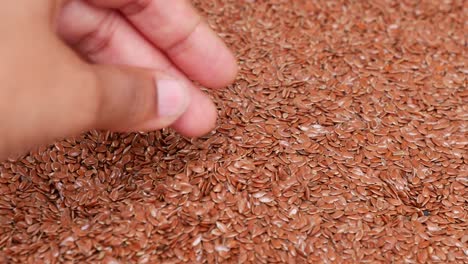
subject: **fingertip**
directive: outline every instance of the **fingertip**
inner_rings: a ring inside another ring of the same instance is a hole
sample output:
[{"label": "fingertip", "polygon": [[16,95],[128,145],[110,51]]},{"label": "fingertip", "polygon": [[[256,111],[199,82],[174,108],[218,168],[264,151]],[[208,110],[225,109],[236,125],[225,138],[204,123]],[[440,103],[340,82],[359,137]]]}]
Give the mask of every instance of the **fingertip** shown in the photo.
[{"label": "fingertip", "polygon": [[238,73],[238,67],[236,58],[231,50],[227,46],[206,23],[200,23],[187,39],[166,50],[167,54],[176,65],[191,79],[198,82],[207,87],[216,89],[225,87],[233,83]]},{"label": "fingertip", "polygon": [[181,134],[188,137],[198,137],[203,136],[207,134],[213,130],[216,126],[217,116],[217,111],[216,107],[210,98],[206,95],[200,90],[193,88],[192,100],[187,110],[171,127]]},{"label": "fingertip", "polygon": [[[199,34],[193,34],[199,37],[205,35],[210,35],[211,39],[207,37],[205,40],[199,39],[197,43],[201,43],[204,41],[209,40],[209,42],[204,44],[210,48],[205,55],[206,61],[205,60],[206,66],[205,71],[194,74],[198,79],[199,82],[209,88],[218,89],[231,85],[236,79],[238,72],[238,64],[237,59],[234,54],[222,39],[204,22]],[[206,30],[205,34],[201,33]],[[211,35],[208,33],[211,32]]]},{"label": "fingertip", "polygon": [[232,52],[226,47],[224,52],[221,55],[217,65],[213,66],[224,70],[218,72],[218,77],[211,80],[205,80],[212,88],[216,89],[223,88],[230,85],[234,83],[237,77],[239,69],[238,68],[238,64],[236,59]]},{"label": "fingertip", "polygon": [[[156,90],[153,100],[155,101],[154,107],[146,108],[148,114],[144,115],[148,118],[142,119],[142,121],[131,126],[124,126],[122,131],[152,131],[166,128],[170,126],[189,110],[189,107],[192,103],[192,91],[193,87],[187,82],[165,73],[157,72],[155,75],[154,82]],[[152,96],[144,96],[151,100]]]}]

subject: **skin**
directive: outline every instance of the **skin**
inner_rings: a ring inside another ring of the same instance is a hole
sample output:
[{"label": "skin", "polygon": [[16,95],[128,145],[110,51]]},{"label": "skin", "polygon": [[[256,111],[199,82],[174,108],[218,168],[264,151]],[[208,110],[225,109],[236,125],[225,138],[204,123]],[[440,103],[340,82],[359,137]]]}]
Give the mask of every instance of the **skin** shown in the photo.
[{"label": "skin", "polygon": [[[185,136],[201,136],[213,129],[216,119],[216,109],[212,101],[191,82],[196,81],[206,87],[221,88],[232,83],[237,73],[237,65],[234,57],[227,47],[207,25],[187,0],[46,0],[26,1],[5,1],[0,9],[2,42],[0,49],[0,160],[13,155],[21,154],[39,145],[49,143],[58,138],[77,134],[92,129],[103,129],[115,131],[148,131],[171,127]],[[181,88],[180,93],[165,98],[159,88],[164,87],[166,93],[172,93],[171,88],[175,80]],[[163,105],[174,110],[170,116],[163,115],[160,110]]]}]

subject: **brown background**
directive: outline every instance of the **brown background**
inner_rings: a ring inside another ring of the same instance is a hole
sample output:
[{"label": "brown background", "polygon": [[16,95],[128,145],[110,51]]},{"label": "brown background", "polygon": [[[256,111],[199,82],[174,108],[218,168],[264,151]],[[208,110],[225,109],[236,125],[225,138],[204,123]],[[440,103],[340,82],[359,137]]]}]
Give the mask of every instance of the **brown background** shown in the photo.
[{"label": "brown background", "polygon": [[146,134],[122,134],[92,132],[45,147],[22,158],[0,164],[0,262],[55,263],[89,262],[116,263],[238,262],[339,263],[468,263],[467,211],[467,148],[468,114],[466,21],[468,6],[463,0],[445,1],[367,1],[273,0],[267,1],[209,0],[194,2],[234,51],[240,62],[240,74],[235,84],[224,90],[210,92],[220,109],[219,125],[215,132],[202,139],[186,139],[168,130]]}]

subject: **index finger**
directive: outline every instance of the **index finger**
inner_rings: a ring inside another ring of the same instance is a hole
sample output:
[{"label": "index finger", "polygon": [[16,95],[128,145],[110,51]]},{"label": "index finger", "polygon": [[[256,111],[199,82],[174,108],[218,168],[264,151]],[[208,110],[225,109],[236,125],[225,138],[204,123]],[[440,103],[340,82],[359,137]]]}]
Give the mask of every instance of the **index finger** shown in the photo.
[{"label": "index finger", "polygon": [[89,0],[87,1],[102,7],[119,9],[138,30],[154,45],[160,49],[191,79],[199,82],[204,86],[215,88],[226,86],[234,80],[237,73],[237,64],[233,55],[225,44],[207,24],[188,1],[183,0]]}]

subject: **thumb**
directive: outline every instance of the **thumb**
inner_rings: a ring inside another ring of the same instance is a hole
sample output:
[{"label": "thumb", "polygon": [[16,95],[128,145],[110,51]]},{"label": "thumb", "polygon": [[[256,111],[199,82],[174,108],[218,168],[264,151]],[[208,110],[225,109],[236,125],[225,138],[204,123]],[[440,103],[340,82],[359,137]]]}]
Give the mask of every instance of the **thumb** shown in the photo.
[{"label": "thumb", "polygon": [[74,135],[90,129],[103,129],[121,132],[141,130],[156,130],[170,126],[185,112],[190,102],[189,89],[184,83],[161,73],[141,69],[87,64],[69,52],[65,51],[69,56],[62,56],[60,52],[54,53],[41,52],[33,54],[49,54],[40,59],[18,59],[20,66],[8,68],[4,74],[6,76],[17,76],[18,68],[23,72],[28,73],[28,78],[3,78],[2,89],[0,89],[0,146],[0,159],[11,154],[21,153],[42,144],[45,144],[62,137]]},{"label": "thumb", "polygon": [[167,127],[176,121],[185,112],[189,105],[190,99],[190,93],[189,88],[182,82],[164,73],[128,67],[124,67],[95,65],[90,65],[95,77],[94,87],[90,88],[95,90],[95,110],[94,119],[91,124],[92,128],[105,129],[116,131],[155,130]]}]

